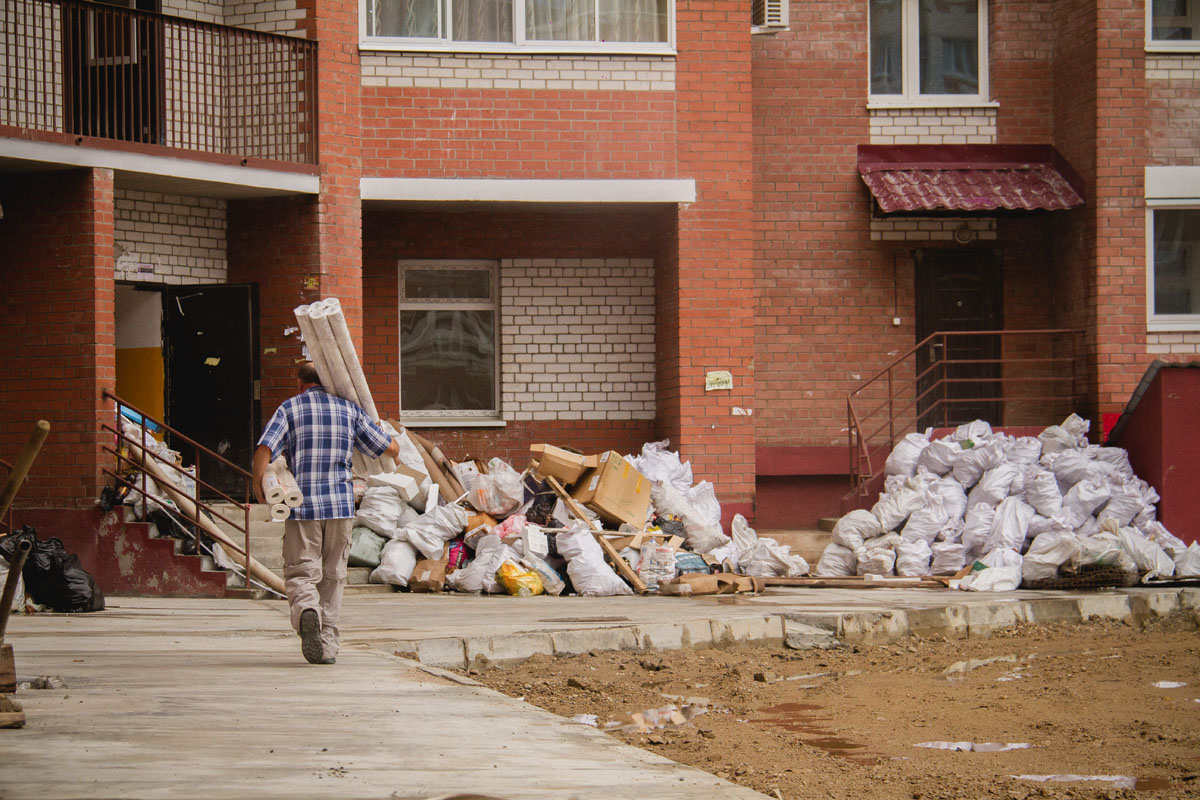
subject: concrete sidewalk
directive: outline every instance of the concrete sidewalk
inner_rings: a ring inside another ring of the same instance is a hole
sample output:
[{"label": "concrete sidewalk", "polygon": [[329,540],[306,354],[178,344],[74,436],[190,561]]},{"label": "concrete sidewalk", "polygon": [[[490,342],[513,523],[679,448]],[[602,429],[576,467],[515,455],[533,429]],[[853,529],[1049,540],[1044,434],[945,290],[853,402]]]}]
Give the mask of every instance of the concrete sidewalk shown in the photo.
[{"label": "concrete sidewalk", "polygon": [[[428,798],[467,792],[507,798],[753,798],[759,794],[632,747],[441,670],[440,666],[520,659],[533,652],[580,652],[613,646],[667,648],[754,639],[771,645],[791,635],[794,644],[881,640],[908,635],[978,635],[1018,621],[1078,620],[1091,615],[1122,619],[1200,608],[1200,589],[1163,587],[1087,593],[1017,593],[994,595],[918,590],[772,590],[760,597],[674,598],[524,598],[393,594],[348,598],[343,609],[343,648],[334,667],[304,664],[282,601],[110,598],[108,610],[96,614],[14,616],[7,639],[14,646],[19,677],[61,677],[67,688],[19,691],[28,721],[24,729],[0,731],[0,798],[30,798]],[[424,664],[395,654],[419,655]]]}]

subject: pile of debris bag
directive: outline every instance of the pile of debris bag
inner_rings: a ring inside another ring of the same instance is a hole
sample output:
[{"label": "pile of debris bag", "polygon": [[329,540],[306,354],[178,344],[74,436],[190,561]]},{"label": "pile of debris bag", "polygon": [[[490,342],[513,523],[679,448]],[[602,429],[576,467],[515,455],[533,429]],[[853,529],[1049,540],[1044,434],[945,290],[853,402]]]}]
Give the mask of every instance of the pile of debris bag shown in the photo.
[{"label": "pile of debris bag", "polygon": [[616,451],[587,455],[548,444],[531,445],[531,462],[522,472],[500,458],[449,461],[432,442],[387,421],[383,426],[402,446],[394,471],[355,480],[357,507],[349,565],[373,567],[369,580],[421,592],[453,591],[528,596],[541,594],[618,595],[653,592],[678,595],[761,590],[763,584],[745,576],[807,575],[809,564],[772,539],[760,539],[740,515],[734,519],[732,538],[722,530],[720,507],[711,482],[694,483],[691,467],[665,441],[646,444],[639,455],[624,456]]},{"label": "pile of debris bag", "polygon": [[959,587],[983,592],[1070,585],[1068,580],[1115,574],[1128,577],[1128,581],[1200,576],[1200,544],[1186,545],[1156,520],[1157,492],[1134,474],[1125,449],[1087,444],[1090,422],[1073,414],[1059,425],[1047,427],[1038,437],[1014,437],[995,431],[981,419],[958,427],[952,434],[932,441],[929,432],[908,434],[893,450],[886,461],[884,490],[871,510],[856,510],[840,518],[814,572],[823,577],[866,575],[890,576],[963,575]]}]

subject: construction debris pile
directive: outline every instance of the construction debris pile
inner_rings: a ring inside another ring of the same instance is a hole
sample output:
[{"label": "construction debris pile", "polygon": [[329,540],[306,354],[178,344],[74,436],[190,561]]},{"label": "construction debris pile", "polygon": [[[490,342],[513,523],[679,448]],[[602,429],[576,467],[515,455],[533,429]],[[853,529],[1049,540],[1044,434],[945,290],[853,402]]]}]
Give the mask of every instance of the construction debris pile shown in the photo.
[{"label": "construction debris pile", "polygon": [[1156,520],[1157,492],[1134,474],[1124,449],[1087,444],[1086,437],[1091,423],[1073,414],[1060,425],[1049,427],[1037,437],[1013,437],[993,430],[981,419],[958,427],[951,435],[931,441],[929,432],[908,434],[887,457],[884,490],[871,510],[855,510],[840,519],[815,571],[818,576],[885,575],[913,576],[962,574],[960,588],[983,591],[1094,585],[1098,581],[1121,582],[1200,576],[1200,544],[1187,546]]}]

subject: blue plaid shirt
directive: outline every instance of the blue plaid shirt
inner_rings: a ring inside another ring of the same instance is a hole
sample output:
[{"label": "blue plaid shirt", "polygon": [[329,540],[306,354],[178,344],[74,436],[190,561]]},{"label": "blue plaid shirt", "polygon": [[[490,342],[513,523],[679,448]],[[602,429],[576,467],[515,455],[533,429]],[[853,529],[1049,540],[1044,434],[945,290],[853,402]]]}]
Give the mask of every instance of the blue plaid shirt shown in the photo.
[{"label": "blue plaid shirt", "polygon": [[287,452],[289,466],[304,497],[302,505],[292,511],[291,518],[301,520],[351,519],[354,515],[351,456],[353,447],[377,458],[390,447],[391,439],[357,404],[330,394],[320,387],[311,387],[299,395],[288,399],[276,410],[257,444],[270,448],[272,461],[282,452]]}]

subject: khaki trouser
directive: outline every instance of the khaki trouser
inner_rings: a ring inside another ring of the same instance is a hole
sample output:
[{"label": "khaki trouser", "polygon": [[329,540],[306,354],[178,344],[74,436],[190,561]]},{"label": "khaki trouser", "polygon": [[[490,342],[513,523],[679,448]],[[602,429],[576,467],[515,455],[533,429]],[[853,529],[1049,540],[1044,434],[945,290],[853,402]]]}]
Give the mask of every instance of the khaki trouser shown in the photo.
[{"label": "khaki trouser", "polygon": [[326,659],[337,655],[339,644],[338,623],[351,541],[352,519],[334,519],[330,520],[287,520],[284,525],[283,550],[285,590],[290,604],[291,625],[298,631],[300,615],[306,609],[316,610],[320,619],[323,650]]}]

